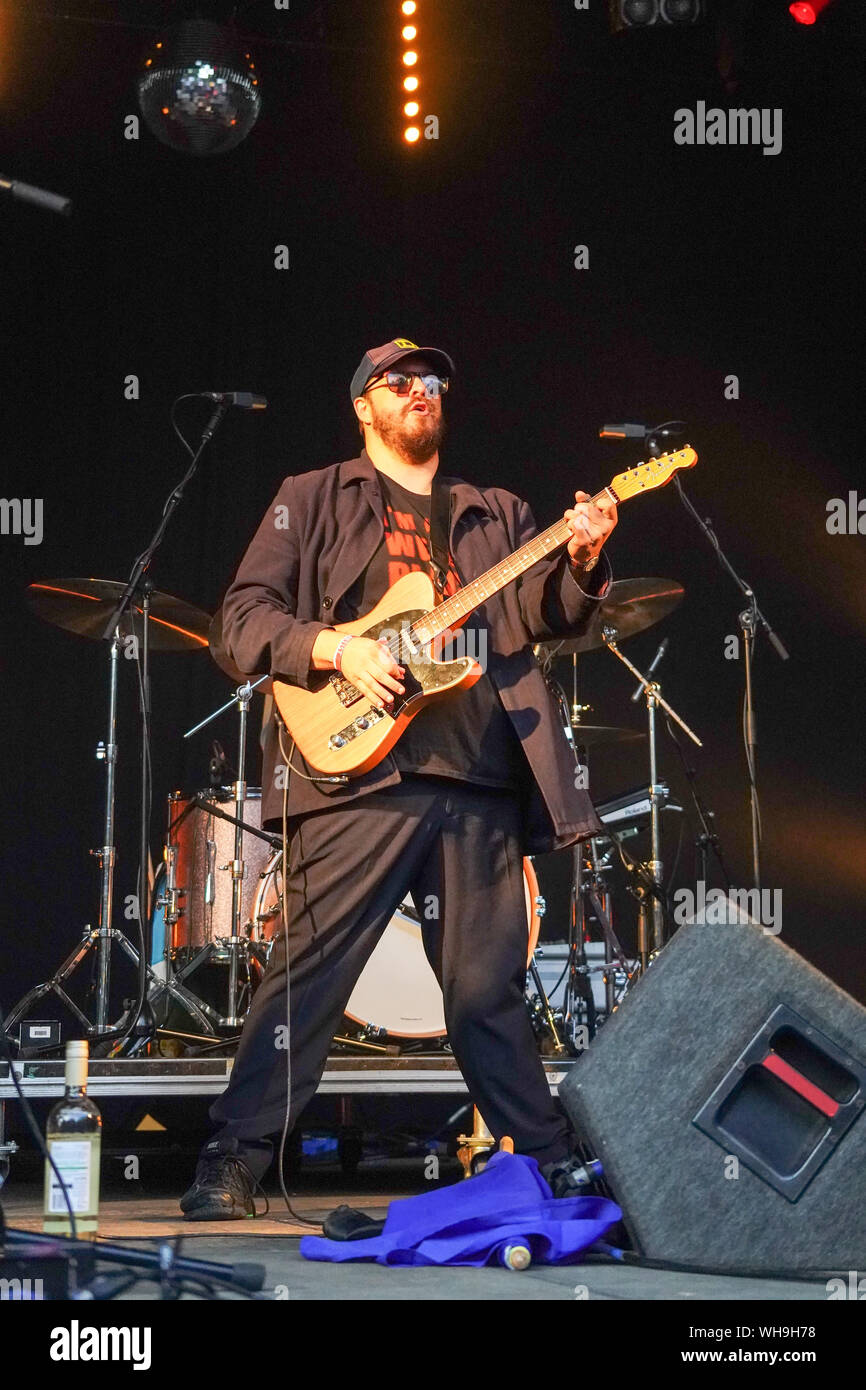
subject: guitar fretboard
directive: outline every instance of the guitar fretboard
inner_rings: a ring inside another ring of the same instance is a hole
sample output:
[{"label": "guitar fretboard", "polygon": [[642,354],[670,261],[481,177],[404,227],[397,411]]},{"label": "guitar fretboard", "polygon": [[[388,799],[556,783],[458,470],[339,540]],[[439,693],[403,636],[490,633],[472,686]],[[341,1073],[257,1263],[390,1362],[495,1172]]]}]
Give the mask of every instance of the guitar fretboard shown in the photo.
[{"label": "guitar fretboard", "polygon": [[[539,561],[545,558],[567,543],[571,535],[569,522],[562,518],[509,556],[475,579],[412,625],[409,631],[413,640],[423,644],[428,643],[464,618],[472,611]],[[597,506],[605,497],[619,504],[620,499],[611,487],[607,487],[591,499]]]}]

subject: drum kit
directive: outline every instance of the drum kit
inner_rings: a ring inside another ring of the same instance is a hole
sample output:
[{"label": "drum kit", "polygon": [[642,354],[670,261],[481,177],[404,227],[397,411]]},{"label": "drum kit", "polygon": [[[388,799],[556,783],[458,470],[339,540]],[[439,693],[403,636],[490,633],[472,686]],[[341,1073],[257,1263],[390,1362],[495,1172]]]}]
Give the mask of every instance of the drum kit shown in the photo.
[{"label": "drum kit", "polygon": [[[218,742],[209,768],[210,786],[187,796],[173,790],[167,797],[162,857],[150,890],[144,885],[139,949],[113,924],[117,671],[119,650],[146,638],[153,650],[219,650],[219,619],[148,585],[148,594],[131,602],[111,638],[108,733],[96,751],[106,770],[104,842],[94,853],[101,873],[99,918],[50,979],[28,991],[7,1017],[8,1033],[46,993],[58,996],[94,1040],[122,1035],[123,1056],[156,1047],[163,1056],[235,1044],[282,925],[282,838],[261,827],[261,789],[247,785],[245,774],[248,718],[253,691],[268,684],[267,676],[251,681],[219,659],[220,666],[240,682],[232,697],[186,733],[187,739],[234,707],[237,713],[237,767],[233,776]],[[604,832],[564,852],[572,858],[568,921],[545,937],[566,938],[558,982],[543,979],[544,949],[538,941],[546,906],[531,857],[523,863],[527,926],[527,1006],[541,1051],[551,1054],[579,1053],[664,943],[660,811],[674,808],[667,786],[656,777],[655,715],[659,706],[699,743],[662,695],[650,671],[643,675],[619,650],[619,643],[661,620],[682,601],[684,590],[675,581],[653,578],[614,582],[583,636],[537,644],[534,649],[575,759],[575,779],[586,773],[589,749],[649,740],[648,783],[597,807]],[[408,894],[394,913],[355,986],[335,1048],[386,1054],[448,1049],[441,991],[423,950],[420,918]],[[647,732],[583,723],[577,692],[577,655],[606,646],[638,678],[647,706]],[[43,620],[91,639],[103,639],[125,585],[106,580],[78,579],[31,583],[26,594],[30,608]],[[140,969],[143,955],[146,1027],[107,1026],[111,959],[115,945]],[[626,864],[637,909],[636,952],[628,956],[615,931],[610,878],[616,855]],[[69,996],[65,983],[92,951],[96,957],[95,1022]],[[651,857],[640,863],[629,855],[623,843],[650,824]],[[554,674],[570,658],[572,702]]]}]

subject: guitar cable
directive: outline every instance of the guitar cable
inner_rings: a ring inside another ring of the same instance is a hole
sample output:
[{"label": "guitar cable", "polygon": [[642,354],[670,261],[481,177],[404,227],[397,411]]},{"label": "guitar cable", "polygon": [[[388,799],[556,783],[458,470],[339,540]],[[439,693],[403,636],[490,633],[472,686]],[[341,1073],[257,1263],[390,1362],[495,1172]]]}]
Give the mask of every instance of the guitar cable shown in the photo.
[{"label": "guitar cable", "polygon": [[[275,711],[280,752],[285,761],[286,774],[284,778],[282,812],[282,835],[281,882],[274,877],[280,903],[285,948],[286,1010],[286,1094],[285,1113],[280,1142],[277,1165],[280,1188],[288,1214],[294,1222],[320,1232],[324,1229],[321,1223],[310,1221],[300,1216],[293,1208],[286,1188],[284,1170],[284,1153],[289,1130],[292,1094],[290,975],[288,913],[287,904],[288,837],[287,814],[289,772],[291,753],[286,757],[283,739],[284,724]],[[293,739],[291,752],[295,751]]]}]

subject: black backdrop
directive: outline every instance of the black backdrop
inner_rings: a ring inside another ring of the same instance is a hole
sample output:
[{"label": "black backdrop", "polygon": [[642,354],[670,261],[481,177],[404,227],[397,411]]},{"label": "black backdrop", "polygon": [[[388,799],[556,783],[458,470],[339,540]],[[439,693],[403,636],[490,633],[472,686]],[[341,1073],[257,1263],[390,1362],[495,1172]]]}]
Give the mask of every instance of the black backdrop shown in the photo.
[{"label": "black backdrop", "polygon": [[[739,87],[724,93],[714,66],[718,28],[610,37],[599,0],[583,13],[564,0],[421,4],[426,111],[440,116],[440,137],[408,150],[399,139],[395,5],[378,0],[243,6],[244,32],[257,34],[264,112],[249,138],[232,154],[199,161],[123,133],[149,25],[179,7],[155,4],[48,4],[0,5],[0,171],[71,195],[76,209],[69,223],[4,200],[0,209],[4,496],[44,498],[43,544],[0,537],[3,566],[3,1005],[61,959],[97,911],[98,874],[86,851],[101,842],[102,774],[93,749],[105,732],[107,651],[33,618],[22,599],[30,580],[88,575],[122,579],[155,526],[163,499],[186,466],[167,419],[174,396],[199,389],[254,389],[271,400],[266,415],[229,415],[151,570],[157,586],[213,611],[279,479],[357,452],[347,384],[365,348],[399,335],[446,348],[456,359],[446,470],[527,496],[541,525],[558,515],[578,486],[594,491],[642,454],[597,440],[602,420],[684,418],[701,463],[684,481],[792,653],[784,665],[762,639],[755,670],[766,887],[783,889],[783,937],[861,999],[866,999],[860,690],[866,611],[863,538],[826,534],[826,501],[862,486],[856,383],[858,176],[862,5],[839,0],[807,31],[770,0],[730,5],[720,15],[738,50]],[[687,587],[678,613],[627,645],[638,664],[669,634],[663,691],[705,740],[697,762],[736,885],[750,884],[749,814],[740,727],[742,663],[723,657],[742,602],[670,488],[625,505],[611,551],[616,576],[664,575]],[[204,782],[210,735],[182,743],[180,732],[231,693],[206,653],[154,656],[154,850],[167,791]],[[676,146],[673,111],[697,102],[783,109],[783,151]],[[136,700],[132,666],[121,672],[118,902],[134,889],[137,789]],[[597,722],[641,726],[629,676],[605,652],[581,660],[580,689]],[[592,793],[605,798],[645,778],[641,754],[606,751],[592,760]],[[664,739],[661,772],[683,793],[675,751]],[[693,874],[689,827],[678,874],[684,884]],[[204,406],[181,411],[188,435],[205,420]],[[126,375],[140,377],[140,399],[124,399]],[[289,246],[289,269],[274,269],[275,245]],[[589,246],[589,269],[574,268],[575,245]],[[739,399],[724,397],[729,374],[739,378]],[[228,717],[213,732],[231,746]]]}]

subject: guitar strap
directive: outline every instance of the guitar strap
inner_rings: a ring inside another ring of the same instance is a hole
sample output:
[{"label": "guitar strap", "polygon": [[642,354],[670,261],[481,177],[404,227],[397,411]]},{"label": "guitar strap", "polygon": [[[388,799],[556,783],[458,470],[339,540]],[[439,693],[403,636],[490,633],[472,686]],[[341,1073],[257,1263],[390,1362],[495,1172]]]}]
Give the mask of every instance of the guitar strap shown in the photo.
[{"label": "guitar strap", "polygon": [[449,535],[450,529],[450,503],[451,497],[449,484],[437,474],[433,477],[431,500],[430,535],[430,544],[433,582],[440,596],[444,594],[448,576]]}]

